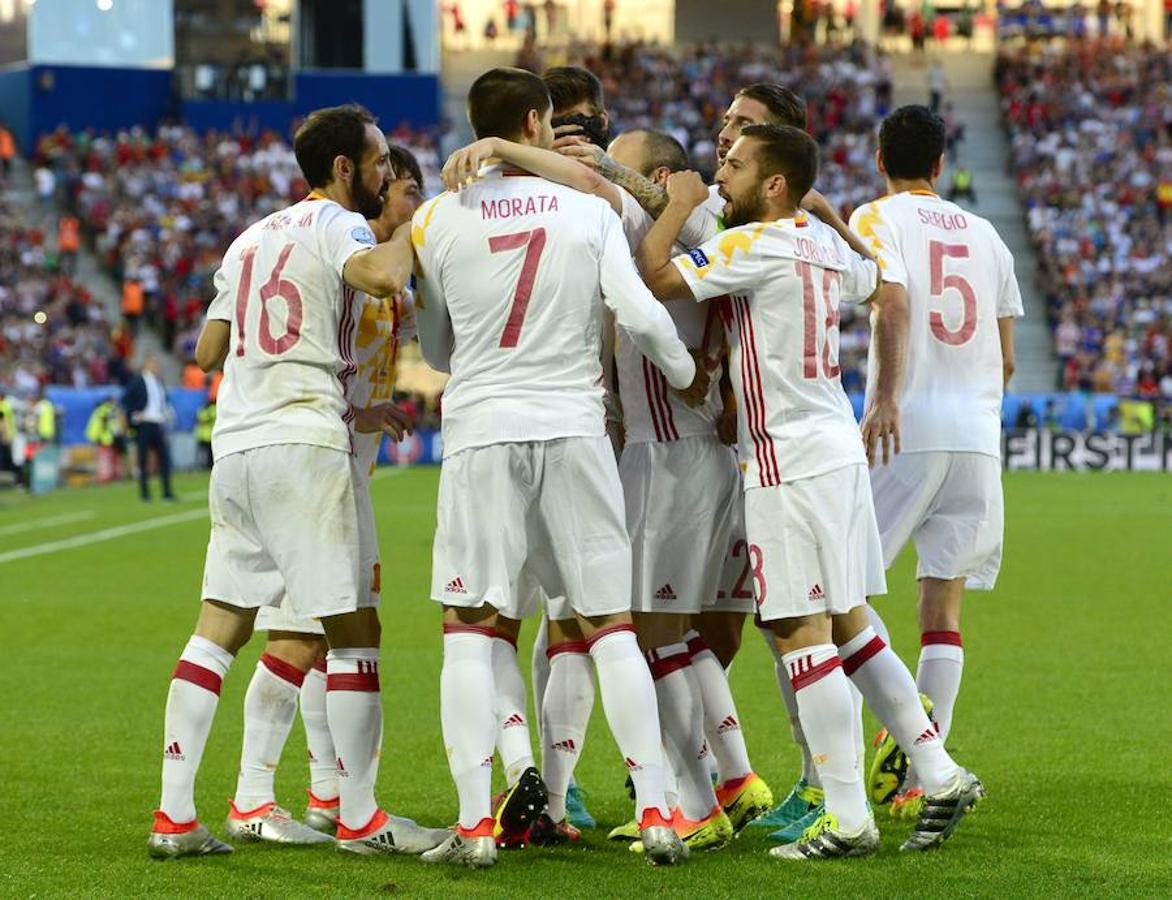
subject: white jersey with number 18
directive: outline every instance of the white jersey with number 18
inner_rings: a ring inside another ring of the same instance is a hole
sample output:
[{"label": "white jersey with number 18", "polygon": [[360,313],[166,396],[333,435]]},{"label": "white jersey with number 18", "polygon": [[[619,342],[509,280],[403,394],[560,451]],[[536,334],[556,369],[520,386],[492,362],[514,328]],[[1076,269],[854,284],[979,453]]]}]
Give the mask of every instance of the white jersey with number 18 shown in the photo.
[{"label": "white jersey with number 18", "polygon": [[[908,292],[910,316],[907,368],[900,396],[902,453],[938,451],[973,452],[999,457],[1003,371],[998,319],[1024,315],[1011,253],[988,221],[928,191],[909,191],[878,199],[855,210],[849,226],[865,241],[879,262],[882,280],[904,286]],[[875,365],[871,360],[867,388],[868,403],[873,392]]]},{"label": "white jersey with number 18", "polygon": [[351,255],[376,243],[365,218],[329,200],[304,200],[251,225],[231,244],[215,277],[216,294],[206,317],[230,322],[230,338],[212,443],[215,458],[257,447],[288,443],[317,445],[350,452],[351,444],[346,387],[355,370],[351,349],[356,325],[353,292],[342,282],[342,269]]},{"label": "white jersey with number 18", "polygon": [[428,362],[452,372],[443,396],[443,432],[445,457],[468,448],[515,442],[534,442],[604,435],[603,383],[600,359],[602,301],[614,310],[617,323],[664,372],[673,387],[686,387],[695,375],[695,366],[663,306],[655,300],[638,276],[618,217],[605,201],[525,173],[491,166],[481,172],[481,180],[456,194],[448,192],[422,206],[414,217],[413,238],[419,265],[416,302],[419,337]]},{"label": "white jersey with number 18", "polygon": [[697,301],[729,294],[723,314],[732,350],[730,367],[737,400],[739,451],[746,488],[771,486],[820,475],[848,465],[865,462],[861,437],[839,375],[838,303],[867,300],[878,284],[876,264],[856,254],[836,232],[816,219],[799,212],[796,218],[753,223],[726,230],[700,247],[673,259]]}]

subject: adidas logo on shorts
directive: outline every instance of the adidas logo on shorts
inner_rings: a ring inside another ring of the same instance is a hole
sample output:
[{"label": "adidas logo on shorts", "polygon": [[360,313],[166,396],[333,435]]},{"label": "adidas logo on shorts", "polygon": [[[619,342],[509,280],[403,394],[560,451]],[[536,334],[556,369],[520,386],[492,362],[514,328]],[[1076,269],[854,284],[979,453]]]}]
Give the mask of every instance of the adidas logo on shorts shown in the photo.
[{"label": "adidas logo on shorts", "polygon": [[676,600],[677,596],[669,582],[657,590],[654,596],[656,600]]},{"label": "adidas logo on shorts", "polygon": [[815,584],[810,590],[808,594],[808,600],[815,601],[823,600],[827,597],[820,584]]},{"label": "adidas logo on shorts", "polygon": [[466,594],[467,592],[461,577],[457,576],[457,577],[448,582],[444,590],[445,593]]}]

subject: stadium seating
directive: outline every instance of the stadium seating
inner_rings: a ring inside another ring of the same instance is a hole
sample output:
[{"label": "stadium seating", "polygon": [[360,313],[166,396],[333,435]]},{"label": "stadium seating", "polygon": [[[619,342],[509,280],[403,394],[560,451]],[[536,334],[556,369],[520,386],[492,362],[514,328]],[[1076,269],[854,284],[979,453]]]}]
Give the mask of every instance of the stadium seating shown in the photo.
[{"label": "stadium seating", "polygon": [[89,290],[59,270],[59,260],[39,229],[27,227],[8,204],[0,198],[0,384],[30,395],[43,385],[65,385],[83,387],[92,384],[106,384],[119,379],[130,350],[129,336],[116,329],[112,330],[100,303],[93,302]]},{"label": "stadium seating", "polygon": [[1172,151],[1166,94],[1172,71],[1172,57],[1166,51],[1109,43],[1073,42],[1067,45],[1002,52],[997,59],[996,75],[1012,144],[1012,162],[1039,262],[1038,281],[1046,300],[1061,366],[1059,381],[1064,388],[1172,403],[1172,267],[1168,256],[1172,231]]}]

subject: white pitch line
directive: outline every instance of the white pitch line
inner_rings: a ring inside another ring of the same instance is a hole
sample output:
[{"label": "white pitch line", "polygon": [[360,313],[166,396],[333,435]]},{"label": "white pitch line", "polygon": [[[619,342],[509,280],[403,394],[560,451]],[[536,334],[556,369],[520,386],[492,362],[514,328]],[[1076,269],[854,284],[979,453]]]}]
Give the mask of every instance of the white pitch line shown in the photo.
[{"label": "white pitch line", "polygon": [[165,516],[157,517],[125,525],[108,528],[74,537],[32,546],[0,554],[0,564],[11,562],[110,540],[144,531],[207,517],[208,511],[202,508]]},{"label": "white pitch line", "polygon": [[94,511],[81,511],[73,513],[69,513],[7,525],[0,528],[0,535],[14,534],[32,530],[54,527],[59,525],[91,519],[97,515]]}]

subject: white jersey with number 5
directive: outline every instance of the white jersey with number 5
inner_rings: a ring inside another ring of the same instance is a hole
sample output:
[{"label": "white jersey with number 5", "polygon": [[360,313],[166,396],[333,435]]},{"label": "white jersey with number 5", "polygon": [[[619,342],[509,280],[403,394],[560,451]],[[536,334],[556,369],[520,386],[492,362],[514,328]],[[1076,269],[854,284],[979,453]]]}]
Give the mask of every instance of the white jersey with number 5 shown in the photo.
[{"label": "white jersey with number 5", "polygon": [[215,458],[261,446],[290,443],[318,445],[350,452],[351,442],[346,387],[355,370],[352,349],[356,325],[353,292],[342,282],[342,269],[351,255],[376,243],[366,219],[330,200],[304,200],[251,225],[230,246],[215,277],[216,295],[208,309],[207,318],[230,322],[230,338],[212,443]]},{"label": "white jersey with number 5", "polygon": [[[948,451],[975,452],[999,457],[1003,370],[998,318],[1023,316],[1023,308],[1010,251],[988,221],[928,191],[909,191],[881,198],[854,211],[849,226],[866,242],[880,264],[882,281],[904,285],[909,297],[910,325],[906,374],[900,396],[902,453]],[[869,366],[867,399],[873,394],[874,361]]]},{"label": "white jersey with number 5", "polygon": [[731,367],[738,408],[739,450],[746,488],[770,486],[823,474],[847,465],[865,462],[861,437],[839,375],[839,302],[859,302],[871,296],[877,284],[877,265],[853,252],[837,233],[816,219],[801,213],[796,218],[744,225],[724,231],[695,250],[673,259],[697,301],[729,294],[723,315],[732,350]]},{"label": "white jersey with number 5", "polygon": [[615,312],[617,322],[661,369],[674,387],[687,387],[696,370],[665,309],[654,299],[637,274],[619,219],[606,201],[522,172],[489,166],[479,181],[456,194],[448,192],[420,207],[414,218],[413,239],[419,264],[417,311],[419,336],[427,361],[452,373],[443,397],[443,432],[445,457],[471,447],[604,434],[603,386],[600,353],[602,300]]}]

